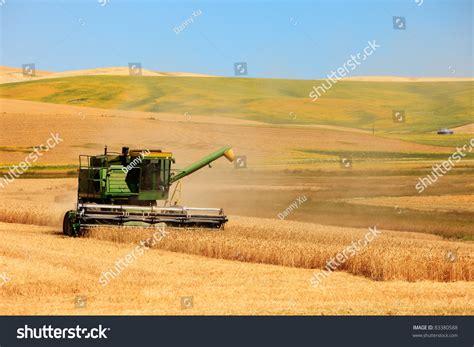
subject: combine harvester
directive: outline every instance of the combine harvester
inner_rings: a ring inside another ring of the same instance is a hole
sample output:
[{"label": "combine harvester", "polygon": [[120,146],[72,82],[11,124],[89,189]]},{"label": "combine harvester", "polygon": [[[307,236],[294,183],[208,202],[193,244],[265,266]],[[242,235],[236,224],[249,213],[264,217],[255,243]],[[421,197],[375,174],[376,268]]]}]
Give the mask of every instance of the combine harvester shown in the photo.
[{"label": "combine harvester", "polygon": [[[68,211],[64,216],[63,225],[63,233],[68,236],[82,236],[89,227],[105,225],[120,226],[152,226],[159,223],[164,223],[168,226],[175,227],[192,227],[223,228],[227,220],[222,208],[193,208],[174,205],[169,206],[176,193],[180,191],[179,180],[208,165],[224,155],[231,163],[234,159],[232,148],[227,146],[205,157],[181,170],[172,170],[171,166],[175,161],[171,153],[158,150],[131,150],[127,147],[122,147],[122,153],[108,153],[106,147],[103,155],[92,156],[80,155],[79,160],[79,173],[77,209]],[[170,199],[168,200],[170,188],[175,181],[177,183]],[[157,200],[165,201],[163,207],[157,207]]]}]

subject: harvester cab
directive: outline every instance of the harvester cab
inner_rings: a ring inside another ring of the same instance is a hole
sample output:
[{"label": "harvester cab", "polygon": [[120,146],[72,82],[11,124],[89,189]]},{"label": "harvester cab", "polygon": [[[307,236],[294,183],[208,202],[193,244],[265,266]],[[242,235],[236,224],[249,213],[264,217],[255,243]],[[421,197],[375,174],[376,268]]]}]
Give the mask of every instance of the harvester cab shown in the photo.
[{"label": "harvester cab", "polygon": [[234,161],[234,155],[231,147],[227,146],[180,170],[175,170],[171,168],[175,161],[171,152],[164,152],[160,150],[131,150],[127,147],[123,147],[121,153],[108,152],[106,147],[103,154],[94,156],[80,155],[79,160],[78,194],[77,209],[69,211],[65,214],[63,222],[63,231],[66,236],[81,236],[88,227],[100,225],[127,226],[153,226],[160,223],[175,227],[197,227],[222,228],[227,221],[222,208],[197,208],[177,206],[158,206],[157,201],[168,201],[170,187],[181,179],[208,165],[223,156],[230,161]]}]

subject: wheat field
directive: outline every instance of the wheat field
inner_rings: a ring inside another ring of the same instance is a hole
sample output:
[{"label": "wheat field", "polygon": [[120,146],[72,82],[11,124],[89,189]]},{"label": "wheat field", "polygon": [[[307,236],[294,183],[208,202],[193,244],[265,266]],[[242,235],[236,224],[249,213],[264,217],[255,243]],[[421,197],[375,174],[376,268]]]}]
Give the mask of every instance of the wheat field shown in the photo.
[{"label": "wheat field", "polygon": [[[184,230],[168,229],[167,236],[104,287],[98,282],[102,274],[113,268],[119,258],[127,257],[140,241],[149,238],[154,230],[127,229],[91,229],[86,238],[71,238],[61,235],[61,222],[64,211],[75,207],[76,184],[74,179],[20,179],[0,191],[0,273],[5,272],[11,280],[0,287],[0,314],[167,314],[174,315],[201,314],[262,315],[271,314],[336,315],[469,314],[473,314],[473,242],[445,238],[425,232],[403,232],[380,229],[380,235],[366,247],[342,264],[316,287],[311,286],[313,274],[323,268],[328,260],[356,240],[361,239],[372,225],[362,228],[332,226],[272,218],[245,217],[230,215],[225,230]],[[183,310],[180,305],[181,297],[194,297],[194,308]],[[77,296],[87,296],[87,307],[78,309],[74,303]],[[313,182],[318,194],[324,194],[319,182]],[[277,190],[283,202],[286,190]],[[260,194],[268,196],[272,190],[262,190]]]},{"label": "wheat field", "polygon": [[[64,211],[74,208],[75,182],[70,179],[22,179],[0,191],[0,273],[5,272],[11,280],[0,287],[0,314],[126,314],[161,314],[180,315],[219,314],[336,315],[472,314],[474,286],[472,279],[473,243],[468,241],[452,241],[433,234],[381,230],[381,234],[363,250],[343,264],[317,287],[310,285],[313,274],[324,266],[329,259],[353,241],[361,238],[368,232],[368,228],[335,227],[285,220],[231,216],[225,230],[168,230],[167,236],[153,249],[149,250],[103,288],[99,281],[101,274],[113,268],[117,260],[129,254],[140,241],[150,237],[152,230],[122,229],[93,229],[86,238],[68,238],[61,234],[61,221]],[[193,296],[194,304],[192,309],[183,310],[180,303],[181,297]],[[87,296],[87,308],[75,308],[76,296]]]},{"label": "wheat field", "polygon": [[[155,244],[154,248],[215,258],[255,263],[260,263],[310,269],[323,269],[328,261],[352,243],[364,237],[368,230],[327,226],[309,223],[280,221],[269,219],[232,216],[224,231],[197,229],[184,230],[168,228],[167,236],[161,241]],[[470,243],[448,241],[434,235],[388,231],[382,230],[378,237],[339,266],[338,270],[376,280],[397,280],[412,281],[429,280],[445,282],[456,281],[474,281],[474,245]],[[125,243],[135,243],[150,238],[154,230],[130,228],[110,228],[96,227],[89,230],[87,237]]]},{"label": "wheat field", "polygon": [[[187,230],[170,228],[167,236],[154,247],[182,254],[184,253],[218,259],[235,260],[245,263],[258,263],[308,269],[323,269],[328,261],[356,241],[363,238],[369,229],[341,227],[275,219],[231,216],[224,230],[194,229]],[[379,230],[380,234],[376,239],[337,267],[337,271],[345,272],[378,281],[399,280],[412,282],[426,280],[441,282],[464,281],[474,281],[474,242],[448,240],[439,236],[426,233],[402,232]],[[0,222],[48,226],[54,227],[60,231],[64,211],[75,208],[73,201],[75,186],[69,178],[58,180],[22,180],[14,187],[9,187],[0,193]],[[154,230],[131,228],[109,228],[91,228],[87,236],[92,239],[130,244],[149,238]],[[27,197],[20,194],[26,190],[28,191]]]},{"label": "wheat field", "polygon": [[[361,276],[355,276],[342,271],[335,272],[316,288],[311,285],[310,280],[314,270],[218,259],[157,249],[149,250],[103,288],[98,281],[102,273],[110,269],[118,259],[130,253],[135,244],[85,238],[71,238],[62,236],[56,227],[0,223],[0,268],[11,280],[0,288],[0,314],[13,315],[108,315],[270,315],[393,315],[422,314],[445,315],[449,314],[466,315],[473,314],[473,301],[474,283],[465,281],[450,282],[416,281],[374,281]],[[181,297],[193,297],[193,307],[188,309],[181,308]],[[78,296],[87,297],[87,307],[77,308],[74,302]]]},{"label": "wheat field", "polygon": [[[224,230],[188,229],[167,228],[167,237],[152,247],[160,249],[220,259],[235,260],[243,262],[268,264],[310,269],[323,269],[329,261],[353,242],[362,239],[369,230],[321,225],[310,223],[282,221],[262,218],[231,216],[231,220]],[[429,234],[400,232],[381,230],[379,236],[336,269],[375,280],[400,280],[409,281],[430,280],[444,282],[474,280],[474,243],[448,241],[439,236]],[[62,211],[58,208],[46,212],[40,208],[24,210],[9,207],[0,209],[0,222],[50,226],[61,228]],[[151,237],[155,229],[108,227],[96,227],[88,230],[86,237],[122,243],[136,244]]]}]

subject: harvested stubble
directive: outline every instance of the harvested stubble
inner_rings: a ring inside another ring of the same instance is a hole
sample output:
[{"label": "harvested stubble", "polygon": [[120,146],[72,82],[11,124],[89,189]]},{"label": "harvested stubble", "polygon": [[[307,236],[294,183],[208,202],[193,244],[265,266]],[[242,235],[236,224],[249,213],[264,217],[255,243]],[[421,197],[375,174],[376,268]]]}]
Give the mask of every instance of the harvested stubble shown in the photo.
[{"label": "harvested stubble", "polygon": [[[232,217],[224,231],[168,229],[168,235],[153,247],[176,252],[193,254],[222,259],[316,269],[323,269],[328,261],[356,241],[363,238],[368,230],[327,226],[308,223],[281,221],[269,219],[238,217]],[[404,280],[408,281],[431,280],[446,282],[464,280],[470,281],[474,279],[474,247],[472,243],[448,241],[434,235],[401,232],[383,231],[375,240],[340,265],[337,269],[376,280]],[[118,242],[135,243],[148,238],[153,234],[153,230],[142,229],[94,228],[88,232],[88,237]],[[449,254],[453,255],[454,259],[449,259]]]}]

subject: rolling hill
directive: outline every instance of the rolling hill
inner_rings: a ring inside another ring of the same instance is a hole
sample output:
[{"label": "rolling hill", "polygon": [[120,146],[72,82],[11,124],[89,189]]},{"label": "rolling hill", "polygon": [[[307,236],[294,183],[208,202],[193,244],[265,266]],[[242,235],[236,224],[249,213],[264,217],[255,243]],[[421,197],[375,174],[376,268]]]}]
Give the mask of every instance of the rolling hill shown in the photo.
[{"label": "rolling hill", "polygon": [[[320,85],[323,81],[217,77],[213,78],[154,76],[125,76],[95,75],[89,76],[80,76],[11,83],[0,85],[0,98],[4,98],[113,109],[183,114],[187,112],[196,115],[237,118],[275,124],[314,124],[346,127],[395,134],[430,133],[442,127],[457,127],[472,123],[474,118],[472,106],[474,81],[432,82],[390,82],[340,81],[314,102],[308,97],[312,87]],[[392,110],[405,110],[406,119],[405,123],[395,123],[392,118]]]},{"label": "rolling hill", "polygon": [[[45,71],[41,70],[35,70],[35,75],[24,75],[22,69],[14,67],[0,66],[0,84],[9,83],[30,81],[48,79],[61,78],[79,76],[96,76],[103,75],[124,76],[128,76],[130,73],[128,67],[121,66],[115,67],[108,67],[66,71],[58,72]],[[181,77],[185,76],[188,77],[214,77],[210,75],[182,72],[166,72],[154,71],[141,68],[141,76],[158,76]]]}]

